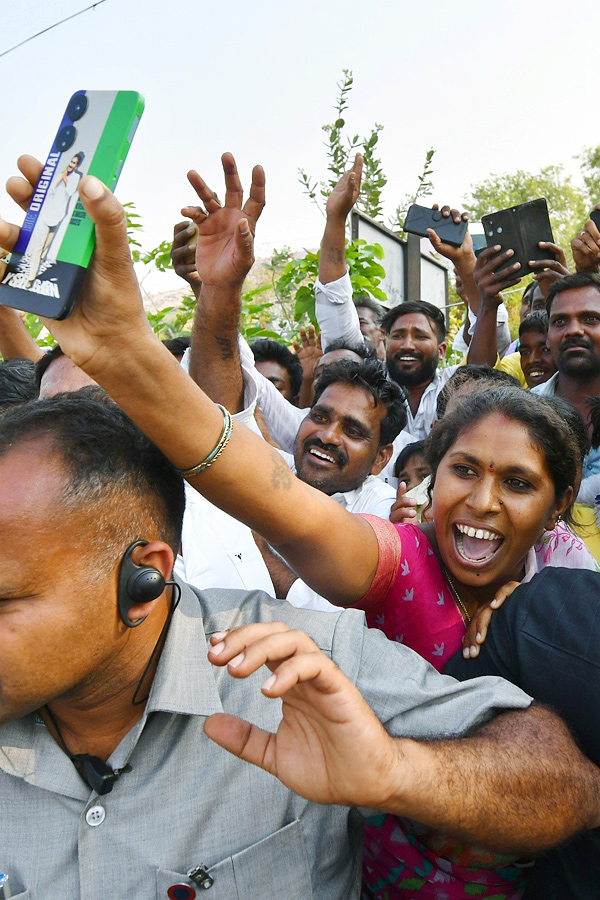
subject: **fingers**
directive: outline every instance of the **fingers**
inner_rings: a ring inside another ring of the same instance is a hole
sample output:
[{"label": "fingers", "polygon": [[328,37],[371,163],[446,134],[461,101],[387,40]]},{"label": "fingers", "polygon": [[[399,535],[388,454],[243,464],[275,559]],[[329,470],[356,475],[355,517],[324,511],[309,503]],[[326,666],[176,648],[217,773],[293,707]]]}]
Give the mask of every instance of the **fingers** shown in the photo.
[{"label": "fingers", "polygon": [[414,498],[408,498],[405,496],[407,489],[407,482],[401,481],[398,486],[397,493],[397,497],[395,503],[391,506],[390,519],[392,523],[400,523],[416,518],[417,514],[416,510],[417,502]]},{"label": "fingers", "polygon": [[[215,212],[222,207],[215,192],[211,190],[202,178],[195,170],[188,171],[188,180],[199,198],[203,203],[207,213]],[[186,206],[186,216],[189,208]]]},{"label": "fingers", "polygon": [[20,227],[4,220],[0,218],[0,247],[5,251],[10,251],[14,248],[20,233]]},{"label": "fingers", "polygon": [[218,666],[228,665],[230,673],[238,677],[246,677],[263,665],[283,660],[299,651],[315,651],[316,645],[304,632],[292,630],[282,622],[270,622],[241,627],[225,633],[219,633],[211,636],[211,648],[208,655],[210,662]]},{"label": "fingers", "polygon": [[100,180],[93,176],[86,176],[81,179],[79,186],[79,194],[84,208],[96,226],[96,238],[95,265],[114,274],[115,269],[122,270],[123,276],[137,285],[130,254],[127,233],[127,223],[124,209],[112,193]]},{"label": "fingers", "polygon": [[250,192],[248,199],[243,208],[243,212],[251,219],[251,224],[255,225],[263,210],[265,205],[265,186],[266,182],[264,170],[259,164],[253,168]]},{"label": "fingers", "polygon": [[553,255],[555,261],[564,268],[567,268],[567,263],[565,254],[562,247],[552,242],[539,241],[538,246],[542,249],[548,248]]},{"label": "fingers", "polygon": [[242,209],[243,190],[233,155],[228,152],[223,154],[221,158],[225,181],[226,192],[225,197],[225,207],[229,208]]},{"label": "fingers", "polygon": [[262,768],[276,776],[275,757],[275,736],[243,720],[228,714],[218,713],[208,717],[204,724],[204,733],[217,744],[239,758]]},{"label": "fingers", "polygon": [[505,601],[521,583],[517,581],[510,581],[500,588],[491,602],[477,611],[468,627],[463,640],[463,658],[476,658],[479,654],[481,645],[485,642],[493,613],[502,606]]},{"label": "fingers", "polygon": [[6,186],[7,191],[13,200],[20,205],[22,209],[26,210],[28,206],[42,171],[43,167],[42,163],[33,156],[25,155],[21,155],[17,161],[18,168],[25,177],[14,176],[8,179]]},{"label": "fingers", "polygon": [[[458,224],[462,221],[469,221],[469,214],[465,212],[461,213],[456,209],[450,208],[447,204],[441,208],[442,215],[446,218],[452,217],[456,224]],[[435,204],[432,208],[435,209],[439,209],[439,205]]]},{"label": "fingers", "polygon": [[247,218],[243,218],[235,225],[234,237],[236,249],[236,261],[241,268],[249,271],[254,262],[254,243],[253,234],[249,222]]},{"label": "fingers", "polygon": [[506,264],[514,254],[512,248],[502,251],[499,245],[483,250],[478,257],[474,272],[474,276],[479,289],[488,296],[497,295],[503,290],[519,283],[521,279],[516,273],[520,267],[520,263]]}]

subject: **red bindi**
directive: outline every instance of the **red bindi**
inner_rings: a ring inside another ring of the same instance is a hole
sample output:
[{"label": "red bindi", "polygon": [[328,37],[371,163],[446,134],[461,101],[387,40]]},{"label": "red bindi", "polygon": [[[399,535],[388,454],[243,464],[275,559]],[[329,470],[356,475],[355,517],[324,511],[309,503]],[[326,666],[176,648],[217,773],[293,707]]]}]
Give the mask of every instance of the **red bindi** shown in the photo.
[{"label": "red bindi", "polygon": [[488,472],[491,474],[493,474],[494,470],[494,462],[491,462],[488,466]]}]

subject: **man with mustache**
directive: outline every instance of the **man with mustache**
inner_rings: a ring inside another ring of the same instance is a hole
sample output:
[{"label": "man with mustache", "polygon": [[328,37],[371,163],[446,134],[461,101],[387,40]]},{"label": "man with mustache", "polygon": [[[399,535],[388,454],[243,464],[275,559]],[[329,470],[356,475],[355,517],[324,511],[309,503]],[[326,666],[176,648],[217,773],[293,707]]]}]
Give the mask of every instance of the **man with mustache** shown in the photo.
[{"label": "man with mustache", "polygon": [[[547,299],[547,307],[549,319],[548,346],[559,371],[547,381],[533,389],[536,393],[559,396],[571,403],[586,424],[590,427],[590,412],[588,397],[600,396],[600,274],[577,273],[560,279],[550,287]],[[600,448],[591,451],[584,462],[583,477],[600,473]]]}]

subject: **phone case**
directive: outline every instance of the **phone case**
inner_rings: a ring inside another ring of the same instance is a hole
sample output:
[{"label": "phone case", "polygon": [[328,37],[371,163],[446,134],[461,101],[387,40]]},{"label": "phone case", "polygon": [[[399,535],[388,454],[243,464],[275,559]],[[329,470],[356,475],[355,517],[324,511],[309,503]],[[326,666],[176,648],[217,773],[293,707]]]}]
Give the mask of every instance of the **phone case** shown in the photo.
[{"label": "phone case", "polygon": [[461,246],[465,236],[468,222],[462,220],[457,225],[452,217],[444,217],[440,211],[414,204],[409,207],[403,227],[404,231],[416,234],[421,236],[428,237],[427,228],[435,230],[441,241],[455,246]]},{"label": "phone case", "polygon": [[516,274],[521,277],[534,271],[528,264],[528,260],[540,260],[548,258],[549,251],[538,247],[538,241],[554,242],[547,206],[545,198],[541,198],[484,216],[482,220],[488,247],[499,245],[503,250],[510,249],[514,250],[514,256],[497,270],[500,271],[507,268],[520,261],[521,267]]},{"label": "phone case", "polygon": [[79,200],[77,188],[82,177],[89,174],[97,177],[113,191],[116,185],[144,108],[144,101],[140,94],[130,91],[90,91],[80,90],[71,97],[29,206],[16,244],[7,261],[7,270],[0,286],[0,303],[50,318],[61,319],[69,315],[72,310],[93,251],[95,240],[94,226]]}]

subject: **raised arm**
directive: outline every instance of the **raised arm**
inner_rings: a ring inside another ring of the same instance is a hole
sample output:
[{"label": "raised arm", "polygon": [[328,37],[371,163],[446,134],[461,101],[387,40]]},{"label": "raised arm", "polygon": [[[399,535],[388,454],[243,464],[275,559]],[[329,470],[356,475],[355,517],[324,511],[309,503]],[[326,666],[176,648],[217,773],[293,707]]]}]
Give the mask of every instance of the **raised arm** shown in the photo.
[{"label": "raised arm", "polygon": [[[99,383],[180,470],[187,470],[208,457],[219,444],[224,426],[223,415],[205,393],[190,379],[150,329],[143,307],[129,252],[124,211],[111,192],[94,177],[81,180],[80,195],[84,206],[96,225],[96,251],[73,314],[65,321],[44,321],[69,357]],[[210,500],[263,535],[313,589],[345,605],[357,601],[368,591],[378,564],[378,542],[368,522],[345,511],[329,497],[297,480],[283,459],[259,437],[236,424],[228,445],[208,469],[187,479]],[[239,208],[229,231],[214,238],[210,217],[222,211],[214,196],[198,228],[197,270],[203,281],[221,291],[238,291],[241,276],[238,262],[248,240]],[[17,227],[0,222],[0,244],[11,247],[19,233]],[[29,179],[34,183],[41,167],[39,163]]]},{"label": "raised arm", "polygon": [[[480,301],[475,331],[470,344],[467,360],[469,364],[486,364],[492,367],[496,364],[497,356],[496,325],[498,307],[503,301],[501,291],[519,283],[518,269],[521,264],[509,262],[514,254],[511,249],[499,253],[500,248],[496,246],[482,251],[478,258],[474,273],[474,278],[478,288]],[[500,272],[500,266],[508,261],[507,267]]]},{"label": "raised arm", "polygon": [[[238,335],[241,311],[242,285],[254,261],[253,240],[257,222],[265,203],[265,182],[263,168],[258,166],[253,169],[250,195],[242,208],[243,191],[233,156],[227,152],[222,158],[226,190],[224,207],[220,204],[215,194],[195,171],[190,172],[188,178],[204,207],[188,206],[181,212],[192,219],[196,232],[196,269],[188,271],[188,279],[200,279],[200,289],[197,293],[197,305],[193,328],[189,370],[190,375],[215,402],[220,402],[232,412],[239,412],[243,407],[244,388],[238,346]],[[181,262],[189,267],[188,257]]]},{"label": "raised arm", "polygon": [[363,337],[357,312],[352,301],[352,287],[347,273],[346,252],[346,220],[359,196],[363,162],[363,156],[357,154],[352,168],[343,175],[327,199],[326,210],[326,223],[320,249],[318,281],[315,286],[315,312],[322,335],[322,344],[324,351],[333,340],[342,339],[350,343],[363,343]]}]

